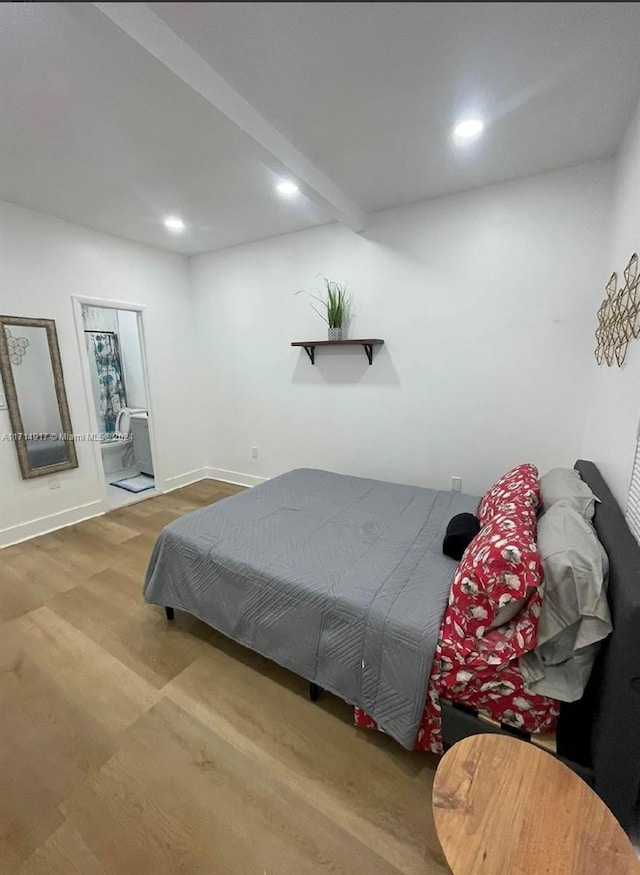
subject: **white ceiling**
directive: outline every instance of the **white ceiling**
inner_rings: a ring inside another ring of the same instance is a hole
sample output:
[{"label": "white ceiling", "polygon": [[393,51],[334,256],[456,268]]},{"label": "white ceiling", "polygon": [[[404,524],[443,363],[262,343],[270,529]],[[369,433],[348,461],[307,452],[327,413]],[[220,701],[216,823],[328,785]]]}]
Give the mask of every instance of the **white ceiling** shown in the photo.
[{"label": "white ceiling", "polygon": [[[290,231],[488,183],[614,155],[640,93],[640,4],[497,3],[150,3],[137,33],[124,31],[92,4],[4,3],[0,5],[0,198],[115,234],[191,254]],[[488,123],[481,141],[460,150],[449,135],[456,119],[480,113]],[[171,55],[160,55],[152,48],[155,16],[171,28],[174,43]],[[294,168],[305,194],[285,201],[274,192],[274,184]],[[166,214],[182,215],[188,228],[182,236],[170,236],[161,223]],[[243,111],[252,123],[241,131],[228,108],[243,98],[252,105]],[[266,147],[254,133],[275,127],[283,136]],[[177,35],[201,57],[188,56],[186,76]],[[104,4],[117,11],[141,11],[142,4]],[[191,83],[218,82],[213,92],[196,84],[199,94],[171,70]],[[222,75],[232,96],[219,102]]]}]

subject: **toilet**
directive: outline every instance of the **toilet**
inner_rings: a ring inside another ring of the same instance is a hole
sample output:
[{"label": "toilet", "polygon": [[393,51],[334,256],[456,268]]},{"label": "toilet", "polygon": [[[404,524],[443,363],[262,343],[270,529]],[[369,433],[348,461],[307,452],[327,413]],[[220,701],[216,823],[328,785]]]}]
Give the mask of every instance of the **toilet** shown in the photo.
[{"label": "toilet", "polygon": [[141,408],[124,408],[119,411],[116,420],[114,437],[101,441],[101,452],[105,474],[112,474],[130,467],[134,464],[132,427],[131,417],[140,414],[147,414],[147,411]]}]

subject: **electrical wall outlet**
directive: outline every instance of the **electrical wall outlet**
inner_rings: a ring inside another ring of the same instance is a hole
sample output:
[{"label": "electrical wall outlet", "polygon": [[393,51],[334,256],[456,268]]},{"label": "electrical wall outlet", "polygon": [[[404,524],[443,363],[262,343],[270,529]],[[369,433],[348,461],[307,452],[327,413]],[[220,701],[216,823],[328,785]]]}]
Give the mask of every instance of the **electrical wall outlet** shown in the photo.
[{"label": "electrical wall outlet", "polygon": [[54,477],[49,479],[49,488],[53,490],[54,489],[58,489],[60,488],[60,484],[59,479]]},{"label": "electrical wall outlet", "polygon": [[451,481],[451,491],[461,492],[462,478],[456,476],[452,476]]},{"label": "electrical wall outlet", "polygon": [[250,456],[251,454],[251,459],[255,460],[258,459],[258,447],[254,446],[255,447],[251,447],[251,451]]}]

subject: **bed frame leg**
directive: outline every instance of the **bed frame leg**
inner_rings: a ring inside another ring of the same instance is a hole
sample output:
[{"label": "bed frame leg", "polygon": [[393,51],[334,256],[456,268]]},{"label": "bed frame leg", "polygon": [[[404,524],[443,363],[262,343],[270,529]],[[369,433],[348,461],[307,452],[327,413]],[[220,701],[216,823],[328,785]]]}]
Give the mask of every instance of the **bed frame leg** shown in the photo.
[{"label": "bed frame leg", "polygon": [[165,608],[166,616],[167,620],[170,621],[174,620],[174,609],[175,608],[166,606]]},{"label": "bed frame leg", "polygon": [[320,689],[317,684],[313,683],[309,683],[309,696],[311,701],[314,702],[318,701],[320,693]]}]

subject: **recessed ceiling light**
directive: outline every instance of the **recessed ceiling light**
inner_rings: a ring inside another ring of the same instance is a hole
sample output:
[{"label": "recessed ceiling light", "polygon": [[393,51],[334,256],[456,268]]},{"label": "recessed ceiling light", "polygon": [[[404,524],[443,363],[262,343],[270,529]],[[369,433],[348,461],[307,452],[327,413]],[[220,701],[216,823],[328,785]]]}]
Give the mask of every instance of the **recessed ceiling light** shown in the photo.
[{"label": "recessed ceiling light", "polygon": [[484,123],[478,119],[473,119],[469,120],[466,120],[456,125],[454,132],[454,136],[459,139],[469,139],[478,136],[482,131],[484,127]]},{"label": "recessed ceiling light", "polygon": [[175,233],[181,232],[185,229],[185,225],[182,219],[178,217],[170,216],[164,219],[164,224],[167,229]]},{"label": "recessed ceiling light", "polygon": [[298,186],[294,182],[290,181],[283,181],[276,186],[278,192],[282,195],[287,196],[291,196],[298,192]]}]

